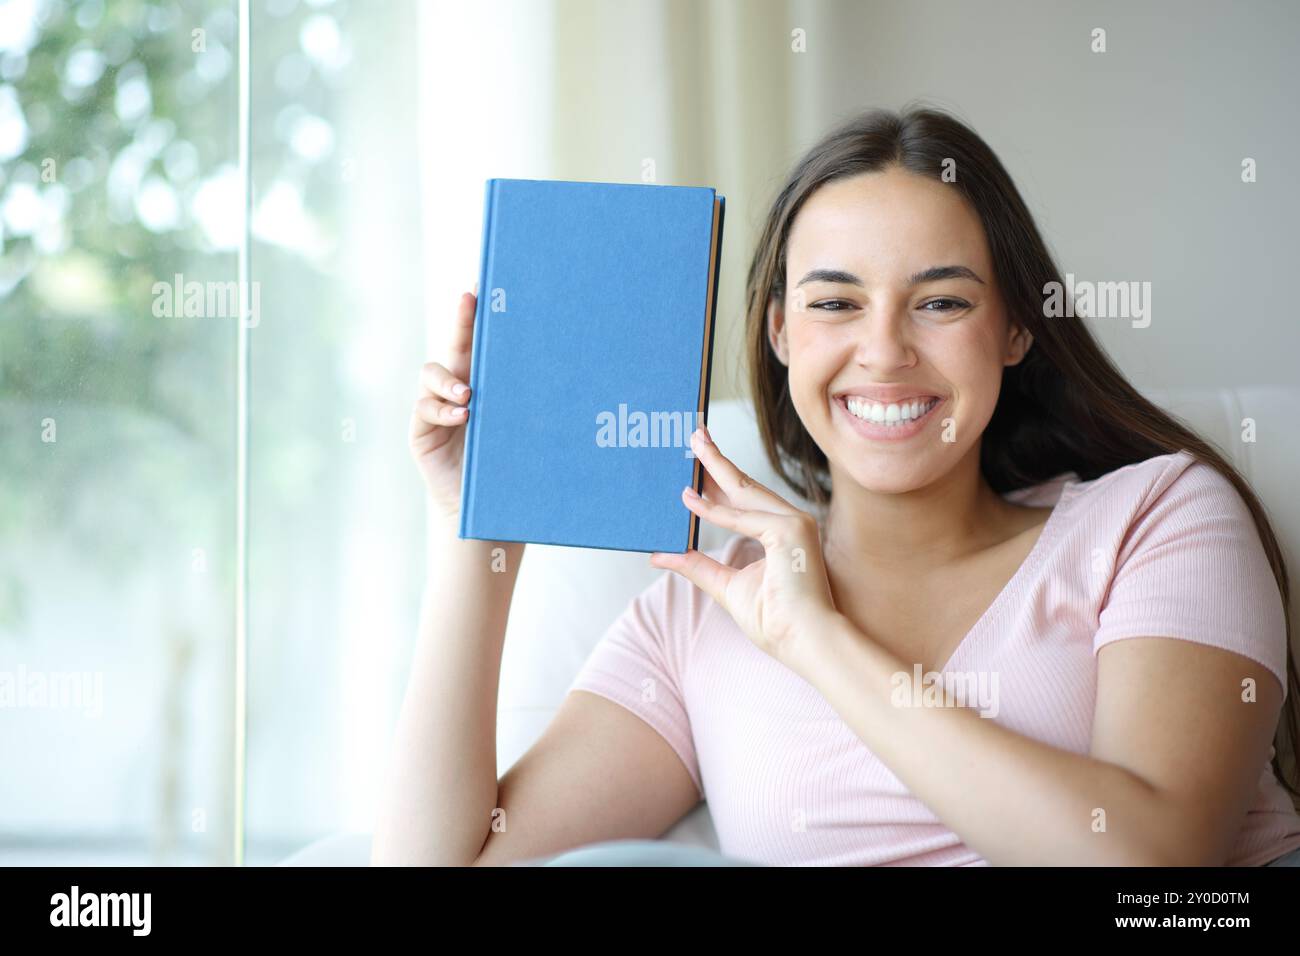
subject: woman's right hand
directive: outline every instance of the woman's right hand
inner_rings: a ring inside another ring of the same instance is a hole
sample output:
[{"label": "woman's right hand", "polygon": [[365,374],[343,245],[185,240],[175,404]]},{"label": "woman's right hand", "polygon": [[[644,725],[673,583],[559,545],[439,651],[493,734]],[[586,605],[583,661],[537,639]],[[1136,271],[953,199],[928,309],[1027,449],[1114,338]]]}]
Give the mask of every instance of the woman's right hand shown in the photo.
[{"label": "woman's right hand", "polygon": [[431,501],[439,514],[452,518],[459,514],[466,424],[469,416],[469,380],[477,295],[467,292],[460,297],[452,338],[445,365],[435,362],[426,363],[420,371],[419,394],[411,418],[409,443],[413,457],[426,485]]}]

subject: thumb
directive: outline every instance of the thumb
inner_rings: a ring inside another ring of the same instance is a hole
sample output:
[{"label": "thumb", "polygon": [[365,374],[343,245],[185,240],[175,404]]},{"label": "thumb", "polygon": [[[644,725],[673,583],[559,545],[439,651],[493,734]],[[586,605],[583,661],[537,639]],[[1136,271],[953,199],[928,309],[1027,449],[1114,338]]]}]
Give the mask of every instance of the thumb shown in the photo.
[{"label": "thumb", "polygon": [[451,334],[446,367],[455,376],[465,382],[469,379],[477,298],[469,293],[463,293],[458,303]]},{"label": "thumb", "polygon": [[696,550],[691,550],[684,553],[653,552],[650,559],[652,566],[659,567],[677,573],[688,580],[725,609],[725,595],[727,587],[733,576],[737,573],[735,569],[722,564]]}]

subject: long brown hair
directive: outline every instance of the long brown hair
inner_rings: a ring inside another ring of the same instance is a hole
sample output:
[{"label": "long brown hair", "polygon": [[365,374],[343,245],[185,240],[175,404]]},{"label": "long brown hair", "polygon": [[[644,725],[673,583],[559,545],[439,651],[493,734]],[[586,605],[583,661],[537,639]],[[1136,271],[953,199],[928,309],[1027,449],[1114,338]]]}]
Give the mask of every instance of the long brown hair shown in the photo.
[{"label": "long brown hair", "polygon": [[1246,481],[1215,446],[1134,390],[1078,317],[1045,319],[1044,291],[1067,286],[1016,186],[993,151],[973,130],[942,110],[912,105],[900,111],[872,110],[853,117],[820,139],[795,166],[769,211],[746,280],[746,322],[750,384],[766,455],[777,472],[816,507],[829,503],[831,492],[826,457],[803,426],[789,394],[787,370],[771,349],[767,334],[768,304],[785,298],[787,241],[794,218],[811,193],[828,182],[896,166],[943,182],[944,161],[955,162],[956,180],[946,183],[959,190],[978,214],[989,244],[997,281],[1011,320],[1031,332],[1033,344],[1020,364],[1005,367],[999,400],[981,440],[980,465],[985,480],[1000,494],[1073,472],[1086,482],[1125,465],[1185,449],[1229,479],[1249,508],[1282,597],[1286,625],[1288,700],[1274,738],[1273,769],[1294,800],[1300,792],[1283,767],[1282,754],[1295,755],[1300,686],[1290,642],[1292,632],[1289,581],[1282,552],[1262,505]]}]

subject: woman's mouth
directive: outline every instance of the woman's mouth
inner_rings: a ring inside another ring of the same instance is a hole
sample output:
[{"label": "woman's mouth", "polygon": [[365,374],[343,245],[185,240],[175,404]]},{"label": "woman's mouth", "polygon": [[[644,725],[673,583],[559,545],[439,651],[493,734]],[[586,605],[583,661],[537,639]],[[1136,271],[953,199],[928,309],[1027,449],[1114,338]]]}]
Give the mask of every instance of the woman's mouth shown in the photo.
[{"label": "woman's mouth", "polygon": [[903,402],[887,403],[876,402],[854,395],[834,397],[833,402],[858,434],[871,439],[884,440],[899,440],[913,436],[925,428],[937,408],[945,402],[939,397],[920,398]]}]

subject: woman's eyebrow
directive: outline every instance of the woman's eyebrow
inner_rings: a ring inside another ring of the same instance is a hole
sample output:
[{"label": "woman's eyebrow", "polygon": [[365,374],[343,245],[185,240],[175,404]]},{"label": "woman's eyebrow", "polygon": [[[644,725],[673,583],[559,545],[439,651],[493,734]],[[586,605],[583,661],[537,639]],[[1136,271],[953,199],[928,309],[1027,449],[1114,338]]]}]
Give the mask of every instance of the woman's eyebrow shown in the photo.
[{"label": "woman's eyebrow", "polygon": [[[984,285],[983,280],[969,268],[959,265],[948,265],[944,266],[933,266],[916,273],[907,281],[910,286],[947,279],[969,279]],[[863,282],[858,276],[842,270],[832,269],[813,269],[796,284],[796,288],[810,282],[826,282],[864,286]]]}]

